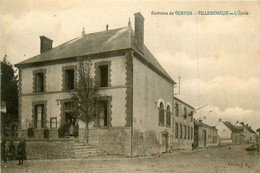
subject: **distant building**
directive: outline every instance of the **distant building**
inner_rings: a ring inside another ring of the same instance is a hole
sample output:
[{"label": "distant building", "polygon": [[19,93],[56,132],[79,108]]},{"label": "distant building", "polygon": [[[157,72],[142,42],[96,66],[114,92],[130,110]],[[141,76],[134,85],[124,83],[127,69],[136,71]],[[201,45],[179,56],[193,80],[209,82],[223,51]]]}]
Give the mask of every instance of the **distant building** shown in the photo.
[{"label": "distant building", "polygon": [[239,130],[233,125],[232,126],[231,122],[225,121],[220,120],[216,126],[215,126],[217,130],[218,128],[219,141],[220,145],[229,144],[241,144],[241,141],[243,137],[243,133],[242,135]]},{"label": "distant building", "polygon": [[202,147],[217,146],[219,143],[218,131],[214,126],[210,126],[202,122],[202,120],[195,120],[194,123],[194,130],[195,128],[194,135],[194,147]]},{"label": "distant building", "polygon": [[172,147],[174,149],[191,149],[194,138],[194,125],[193,112],[194,108],[188,104],[181,100],[176,97],[174,97],[174,108],[175,110],[174,123],[173,127],[175,132],[173,140]]},{"label": "distant building", "polygon": [[255,143],[257,139],[257,134],[249,125],[244,123],[245,122],[236,122],[235,126],[238,130],[239,129],[240,132],[243,136],[242,142],[245,143]]}]

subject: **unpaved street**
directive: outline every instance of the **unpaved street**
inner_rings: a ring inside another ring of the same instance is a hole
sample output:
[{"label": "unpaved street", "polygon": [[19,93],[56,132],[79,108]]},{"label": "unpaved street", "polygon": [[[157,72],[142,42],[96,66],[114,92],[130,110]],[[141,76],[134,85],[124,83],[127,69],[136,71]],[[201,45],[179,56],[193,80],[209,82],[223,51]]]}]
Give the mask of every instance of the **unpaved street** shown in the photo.
[{"label": "unpaved street", "polygon": [[165,154],[160,157],[144,158],[132,158],[130,159],[117,156],[111,156],[92,158],[81,160],[71,159],[73,160],[46,160],[34,161],[30,160],[25,162],[23,166],[16,165],[18,162],[8,162],[6,165],[2,164],[2,173],[27,172],[31,173],[44,172],[178,172],[176,173],[185,172],[203,172],[207,173],[212,172],[217,172],[222,173],[227,172],[231,172],[235,173],[242,172],[246,173],[251,172],[260,173],[260,155],[255,152],[247,152],[244,150],[245,146],[236,146],[217,148],[204,149],[192,151],[178,151],[173,153]]}]

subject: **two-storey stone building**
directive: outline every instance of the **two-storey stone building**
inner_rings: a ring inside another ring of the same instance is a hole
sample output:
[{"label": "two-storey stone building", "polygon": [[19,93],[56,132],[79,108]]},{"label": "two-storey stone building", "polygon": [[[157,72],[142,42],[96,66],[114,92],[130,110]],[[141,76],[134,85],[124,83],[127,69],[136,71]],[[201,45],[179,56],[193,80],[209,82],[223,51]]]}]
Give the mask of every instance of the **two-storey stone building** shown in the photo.
[{"label": "two-storey stone building", "polygon": [[[61,123],[72,121],[72,102],[70,92],[75,88],[76,73],[75,71],[78,64],[78,58],[84,61],[89,59],[92,63],[91,70],[91,75],[99,81],[99,93],[101,97],[100,103],[101,107],[96,120],[89,123],[89,143],[95,146],[100,147],[110,154],[138,155],[150,153],[156,153],[167,152],[177,141],[182,141],[181,145],[190,145],[193,138],[193,126],[192,117],[185,116],[183,123],[174,122],[174,98],[174,88],[175,82],[163,68],[144,44],[144,18],[140,13],[136,13],[134,31],[129,20],[128,27],[126,27],[94,33],[87,34],[83,31],[81,36],[52,49],[52,40],[44,36],[40,36],[41,44],[41,54],[16,64],[16,66],[19,70],[20,81],[19,86],[19,121],[21,129],[19,133],[20,136],[26,137],[26,131],[30,123],[34,126],[35,138],[42,138],[44,129],[50,129],[50,138],[57,138],[57,129]],[[76,120],[79,125],[79,139],[82,140],[85,126],[80,120]],[[187,115],[192,108],[190,105],[185,105],[186,110]],[[175,129],[178,129],[177,139],[175,139]],[[181,110],[175,120],[182,114]],[[178,123],[178,128],[174,126]],[[179,130],[183,125],[183,129]],[[182,102],[177,99],[177,102]]]}]

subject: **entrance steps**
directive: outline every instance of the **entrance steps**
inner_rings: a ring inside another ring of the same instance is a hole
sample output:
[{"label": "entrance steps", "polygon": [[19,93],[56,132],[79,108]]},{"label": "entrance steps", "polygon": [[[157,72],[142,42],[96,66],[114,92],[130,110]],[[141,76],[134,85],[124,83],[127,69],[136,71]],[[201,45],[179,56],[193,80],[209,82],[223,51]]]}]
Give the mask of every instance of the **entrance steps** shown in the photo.
[{"label": "entrance steps", "polygon": [[74,149],[76,158],[82,158],[95,157],[103,155],[105,155],[105,152],[99,148],[92,146],[88,144],[83,143],[85,142],[74,141]]}]

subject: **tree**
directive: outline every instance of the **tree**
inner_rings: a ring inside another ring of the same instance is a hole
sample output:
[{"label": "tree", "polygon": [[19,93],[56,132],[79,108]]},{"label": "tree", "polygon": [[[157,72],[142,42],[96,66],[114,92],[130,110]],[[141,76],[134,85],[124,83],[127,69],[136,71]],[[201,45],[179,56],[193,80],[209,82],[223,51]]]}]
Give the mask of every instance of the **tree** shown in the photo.
[{"label": "tree", "polygon": [[10,122],[18,119],[18,81],[15,69],[14,69],[12,64],[7,60],[7,55],[5,55],[3,61],[2,63],[1,61],[1,101],[5,103],[6,107],[6,113],[8,116],[8,122]]},{"label": "tree", "polygon": [[91,77],[91,65],[92,65],[90,61],[86,61],[84,62],[81,60],[79,60],[79,63],[77,67],[76,74],[76,84],[73,92],[71,92],[72,98],[75,106],[74,107],[73,114],[75,118],[82,120],[85,124],[85,134],[84,138],[85,142],[88,142],[88,123],[94,119],[96,115],[97,103],[99,97],[98,90],[98,85],[94,78]]}]

